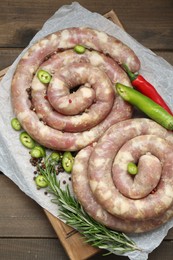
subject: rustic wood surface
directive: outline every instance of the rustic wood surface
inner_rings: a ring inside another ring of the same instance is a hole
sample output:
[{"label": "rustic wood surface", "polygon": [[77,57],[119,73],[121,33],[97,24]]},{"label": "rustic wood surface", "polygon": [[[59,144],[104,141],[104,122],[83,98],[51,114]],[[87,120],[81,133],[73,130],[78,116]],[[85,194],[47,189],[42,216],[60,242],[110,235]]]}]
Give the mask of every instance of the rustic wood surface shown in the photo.
[{"label": "rustic wood surface", "polygon": [[[43,260],[47,259],[54,260],[54,259],[63,260],[69,259],[66,253],[58,239],[56,234],[42,208],[29,198],[10,180],[2,174],[0,174],[0,260],[29,260],[34,259]],[[80,4],[92,11],[104,14],[113,9],[117,14],[125,29],[142,44],[151,49],[156,53],[164,58],[173,65],[173,0],[144,1],[110,0],[105,1],[103,0],[94,1],[90,0],[86,1],[82,0]],[[72,1],[39,0],[35,1],[27,0],[4,0],[1,4],[0,29],[0,70],[10,65],[29,42],[45,21],[60,7],[65,4],[70,4]],[[167,236],[158,248],[149,256],[149,260],[173,260],[173,230],[170,230]],[[121,260],[128,258],[112,255],[102,258],[102,252],[89,259]]]}]

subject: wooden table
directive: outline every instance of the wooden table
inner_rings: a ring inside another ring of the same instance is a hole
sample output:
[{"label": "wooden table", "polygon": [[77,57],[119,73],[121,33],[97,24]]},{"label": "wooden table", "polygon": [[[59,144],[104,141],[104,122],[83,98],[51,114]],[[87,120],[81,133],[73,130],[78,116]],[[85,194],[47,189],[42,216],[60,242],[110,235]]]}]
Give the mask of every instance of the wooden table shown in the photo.
[{"label": "wooden table", "polygon": [[[69,259],[60,242],[55,232],[47,218],[42,208],[29,198],[10,180],[2,174],[0,174],[0,260],[43,260],[47,259],[52,260],[64,260]],[[117,14],[125,29],[142,44],[151,49],[156,53],[164,58],[173,65],[173,0],[163,0],[151,1],[147,0],[141,1],[134,0],[130,1],[124,0],[118,0],[114,1],[110,0],[101,0],[95,1],[91,0],[85,1],[79,1],[79,3],[91,11],[104,14],[113,9]],[[70,4],[72,1],[44,0],[20,0],[5,0],[1,2],[0,29],[0,70],[10,65],[29,42],[45,21],[60,7],[65,4]],[[149,259],[160,260],[164,259],[169,260],[173,260],[173,228],[159,247],[150,254]],[[90,259],[106,259],[104,260],[128,259],[125,257],[121,257],[113,255],[107,256],[103,258],[101,252]]]}]

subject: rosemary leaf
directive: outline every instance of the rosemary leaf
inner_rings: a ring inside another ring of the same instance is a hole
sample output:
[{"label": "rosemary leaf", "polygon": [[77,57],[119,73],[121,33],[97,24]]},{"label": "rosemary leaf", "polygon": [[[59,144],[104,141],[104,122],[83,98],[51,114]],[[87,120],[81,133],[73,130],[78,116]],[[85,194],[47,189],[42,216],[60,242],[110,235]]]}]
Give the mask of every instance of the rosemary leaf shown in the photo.
[{"label": "rosemary leaf", "polygon": [[67,186],[65,190],[61,189],[60,182],[57,182],[55,165],[51,165],[48,157],[45,161],[45,168],[40,168],[40,172],[44,177],[48,185],[48,191],[55,197],[51,201],[59,206],[58,210],[60,219],[64,220],[67,224],[71,226],[80,232],[85,238],[86,242],[91,244],[93,246],[99,247],[99,248],[108,250],[108,251],[120,254],[137,250],[141,250],[128,236],[121,232],[114,231],[97,222],[93,218],[88,215],[80,204],[70,192],[69,186]]}]

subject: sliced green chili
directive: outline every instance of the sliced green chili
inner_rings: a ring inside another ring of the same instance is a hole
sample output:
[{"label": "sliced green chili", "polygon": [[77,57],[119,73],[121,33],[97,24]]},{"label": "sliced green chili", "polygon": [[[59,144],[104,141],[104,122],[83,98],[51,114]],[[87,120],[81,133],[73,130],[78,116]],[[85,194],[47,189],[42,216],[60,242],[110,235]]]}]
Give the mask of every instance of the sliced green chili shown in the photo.
[{"label": "sliced green chili", "polygon": [[40,175],[38,175],[35,179],[36,185],[40,188],[44,188],[48,186],[48,184],[45,179],[44,176]]},{"label": "sliced green chili", "polygon": [[11,121],[11,125],[14,130],[19,131],[23,128],[22,127],[18,119],[17,118],[13,118]]},{"label": "sliced green chili", "polygon": [[138,172],[138,168],[136,164],[132,162],[129,162],[127,166],[127,170],[129,174],[134,175],[136,175]]},{"label": "sliced green chili", "polygon": [[149,98],[137,91],[130,87],[122,85],[123,84],[117,83],[116,86],[117,91],[120,96],[131,104],[135,106],[142,111],[149,117],[165,128],[169,130],[173,130],[173,116],[171,115],[164,109],[159,105]]},{"label": "sliced green chili", "polygon": [[61,158],[60,153],[56,152],[52,152],[50,156],[50,159],[55,162],[59,162],[60,158]]},{"label": "sliced green chili", "polygon": [[83,46],[81,45],[77,45],[74,47],[74,51],[79,54],[83,54],[86,50],[87,49]]},{"label": "sliced green chili", "polygon": [[46,153],[45,148],[44,148],[41,146],[35,146],[30,152],[31,156],[34,158],[41,158],[46,156]]},{"label": "sliced green chili", "polygon": [[74,159],[71,153],[72,152],[64,152],[62,159],[62,165],[64,170],[68,173],[70,173],[72,170],[73,165],[74,161]]},{"label": "sliced green chili", "polygon": [[48,72],[44,70],[40,70],[37,72],[37,76],[40,81],[41,82],[46,84],[50,82],[51,81],[51,77],[52,77],[49,72]]},{"label": "sliced green chili", "polygon": [[26,132],[22,132],[20,135],[20,140],[23,145],[27,148],[30,149],[34,148],[35,144],[35,142]]}]

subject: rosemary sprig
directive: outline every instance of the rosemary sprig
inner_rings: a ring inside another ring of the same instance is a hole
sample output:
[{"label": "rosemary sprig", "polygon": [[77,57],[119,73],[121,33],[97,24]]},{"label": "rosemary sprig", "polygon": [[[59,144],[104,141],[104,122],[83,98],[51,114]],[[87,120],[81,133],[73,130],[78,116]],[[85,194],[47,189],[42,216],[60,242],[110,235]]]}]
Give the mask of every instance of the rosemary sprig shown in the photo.
[{"label": "rosemary sprig", "polygon": [[60,219],[64,220],[67,224],[79,231],[86,238],[86,242],[90,243],[91,245],[99,248],[108,250],[110,252],[121,254],[128,252],[131,252],[137,250],[141,251],[134,242],[127,236],[123,233],[114,231],[97,222],[93,218],[88,215],[80,204],[73,195],[71,195],[68,184],[65,190],[61,189],[60,184],[57,180],[56,175],[56,171],[55,166],[50,163],[48,159],[46,159],[44,168],[40,167],[40,174],[42,174],[48,184],[48,192],[54,195],[54,199],[51,201],[59,206],[59,215]]}]

